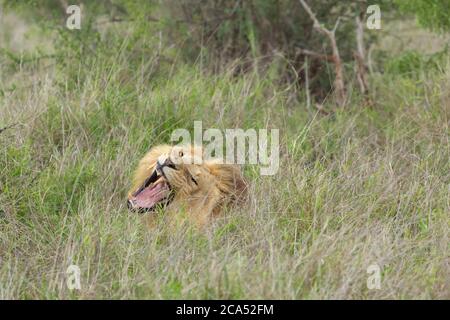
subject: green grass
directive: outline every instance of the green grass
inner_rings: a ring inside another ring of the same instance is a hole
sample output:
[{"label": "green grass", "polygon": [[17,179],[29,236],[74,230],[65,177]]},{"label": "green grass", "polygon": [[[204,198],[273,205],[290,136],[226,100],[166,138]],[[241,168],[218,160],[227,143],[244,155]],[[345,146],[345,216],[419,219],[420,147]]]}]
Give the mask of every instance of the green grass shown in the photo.
[{"label": "green grass", "polygon": [[[354,93],[347,108],[327,116],[307,112],[301,91],[277,84],[274,74],[252,73],[235,77],[231,71],[213,76],[197,65],[185,64],[169,48],[164,52],[175,60],[138,59],[128,37],[116,39],[119,45],[107,53],[55,65],[29,64],[11,70],[9,61],[0,60],[0,127],[15,123],[19,125],[0,133],[0,299],[30,298],[35,299],[147,298],[166,299],[231,299],[272,298],[301,299],[450,298],[449,258],[450,198],[450,64],[442,62],[439,71],[419,73],[419,78],[374,74],[371,80],[373,105],[369,107]],[[217,220],[203,233],[186,225],[173,230],[161,220],[155,229],[147,230],[138,215],[127,210],[125,201],[133,169],[146,150],[155,144],[168,142],[173,128],[193,129],[193,120],[203,120],[203,128],[280,128],[280,171],[275,177],[259,176],[257,167],[245,166],[245,174],[249,178],[251,198],[247,206],[229,211]],[[81,291],[69,291],[66,285],[66,268],[75,263],[81,268]],[[382,268],[381,290],[367,290],[367,267],[376,263]]]}]

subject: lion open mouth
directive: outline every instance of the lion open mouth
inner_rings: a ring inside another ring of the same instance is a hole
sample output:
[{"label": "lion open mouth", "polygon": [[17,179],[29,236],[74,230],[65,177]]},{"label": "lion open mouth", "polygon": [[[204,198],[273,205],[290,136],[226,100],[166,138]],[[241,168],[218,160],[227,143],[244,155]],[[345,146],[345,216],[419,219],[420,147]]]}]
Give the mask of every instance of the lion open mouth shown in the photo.
[{"label": "lion open mouth", "polygon": [[144,211],[151,211],[159,205],[165,206],[169,204],[172,198],[171,196],[172,194],[171,189],[165,177],[159,174],[158,170],[154,170],[150,177],[145,180],[143,184],[132,196],[129,200],[128,203],[129,208],[133,210]]}]

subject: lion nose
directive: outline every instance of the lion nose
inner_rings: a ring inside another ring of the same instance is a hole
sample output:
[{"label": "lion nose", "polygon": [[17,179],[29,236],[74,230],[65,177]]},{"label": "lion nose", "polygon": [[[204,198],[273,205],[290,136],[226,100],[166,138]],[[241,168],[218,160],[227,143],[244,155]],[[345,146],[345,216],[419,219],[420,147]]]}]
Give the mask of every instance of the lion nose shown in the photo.
[{"label": "lion nose", "polygon": [[169,157],[167,157],[162,164],[159,159],[157,162],[157,170],[162,170],[162,168],[167,166],[168,167],[174,169],[176,169],[175,164],[171,161]]}]

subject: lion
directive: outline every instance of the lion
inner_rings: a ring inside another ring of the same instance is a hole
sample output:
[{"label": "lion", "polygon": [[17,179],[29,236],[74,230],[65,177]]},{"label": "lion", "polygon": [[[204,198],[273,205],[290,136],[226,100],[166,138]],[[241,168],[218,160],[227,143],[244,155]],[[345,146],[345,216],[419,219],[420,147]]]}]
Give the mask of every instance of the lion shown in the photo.
[{"label": "lion", "polygon": [[154,147],[141,159],[135,172],[131,190],[128,195],[128,206],[132,211],[147,212],[153,212],[157,208],[162,208],[165,214],[171,215],[183,212],[185,217],[199,227],[204,227],[212,218],[221,214],[226,206],[230,204],[246,201],[247,184],[238,165],[221,164],[217,161],[204,158],[202,147],[193,145],[181,146],[160,145]]}]

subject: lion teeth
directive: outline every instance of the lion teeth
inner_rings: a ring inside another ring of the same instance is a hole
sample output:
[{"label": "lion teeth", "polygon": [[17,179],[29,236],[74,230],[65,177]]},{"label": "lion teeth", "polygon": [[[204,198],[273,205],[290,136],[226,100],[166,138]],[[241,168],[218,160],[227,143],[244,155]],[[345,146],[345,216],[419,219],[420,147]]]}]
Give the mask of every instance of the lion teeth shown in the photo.
[{"label": "lion teeth", "polygon": [[154,185],[156,185],[160,183],[164,183],[165,181],[163,177],[161,175],[154,183]]}]

